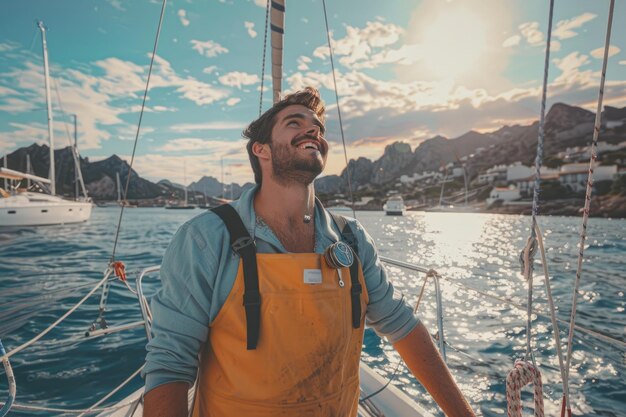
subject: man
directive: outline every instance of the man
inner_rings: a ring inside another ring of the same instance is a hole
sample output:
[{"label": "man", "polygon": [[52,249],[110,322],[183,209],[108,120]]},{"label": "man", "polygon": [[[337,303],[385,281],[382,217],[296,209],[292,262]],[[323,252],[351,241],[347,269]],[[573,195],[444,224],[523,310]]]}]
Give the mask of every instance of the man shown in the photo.
[{"label": "man", "polygon": [[324,105],[317,90],[309,87],[284,98],[248,127],[244,133],[257,187],[244,193],[239,200],[192,219],[179,229],[165,254],[161,268],[162,288],[152,303],[154,337],[147,347],[145,417],[187,417],[187,394],[197,375],[197,387],[193,410],[193,416],[333,416],[356,416],[359,396],[358,373],[365,318],[370,326],[390,340],[418,380],[423,384],[448,416],[474,416],[438,353],[425,327],[417,320],[401,294],[395,293],[378,258],[372,239],[354,219],[342,227],[312,197],[312,183],[325,167],[329,145],[324,137]]}]

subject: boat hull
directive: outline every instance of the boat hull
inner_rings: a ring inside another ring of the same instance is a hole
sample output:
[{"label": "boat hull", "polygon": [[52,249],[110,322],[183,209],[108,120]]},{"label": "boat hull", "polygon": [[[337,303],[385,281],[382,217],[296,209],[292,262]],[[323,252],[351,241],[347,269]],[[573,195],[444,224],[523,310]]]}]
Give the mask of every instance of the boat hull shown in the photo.
[{"label": "boat hull", "polygon": [[67,200],[54,196],[43,195],[39,196],[31,194],[27,196],[18,195],[0,199],[0,227],[31,226],[38,226],[62,224],[81,223],[87,221],[91,217],[92,206],[92,202],[73,201]]}]

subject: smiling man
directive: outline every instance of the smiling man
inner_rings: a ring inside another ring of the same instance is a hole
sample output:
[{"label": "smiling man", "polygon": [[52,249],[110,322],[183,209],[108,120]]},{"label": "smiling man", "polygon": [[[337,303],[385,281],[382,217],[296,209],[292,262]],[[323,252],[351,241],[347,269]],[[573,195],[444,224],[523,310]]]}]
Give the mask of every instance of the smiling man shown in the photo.
[{"label": "smiling man", "polygon": [[310,87],[285,97],[246,129],[247,147],[257,186],[231,204],[223,205],[191,220],[179,229],[165,254],[161,269],[162,288],[153,300],[153,338],[147,346],[145,416],[183,417],[188,415],[187,390],[196,382],[192,416],[294,416],[356,417],[359,398],[359,366],[365,321],[394,345],[416,377],[425,386],[448,416],[474,416],[424,327],[414,316],[401,293],[395,291],[381,264],[372,240],[355,219],[334,218],[314,199],[312,183],[325,167],[329,145],[324,137],[324,105],[317,90]]}]

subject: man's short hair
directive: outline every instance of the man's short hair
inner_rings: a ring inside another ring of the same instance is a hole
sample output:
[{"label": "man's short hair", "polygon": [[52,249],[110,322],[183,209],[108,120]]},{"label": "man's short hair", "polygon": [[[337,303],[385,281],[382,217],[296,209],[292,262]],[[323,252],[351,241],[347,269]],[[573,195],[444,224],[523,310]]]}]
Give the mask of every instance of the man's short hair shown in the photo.
[{"label": "man's short hair", "polygon": [[262,184],[262,174],[260,164],[258,158],[252,151],[252,147],[255,142],[266,143],[271,143],[271,132],[276,122],[275,117],[280,111],[291,105],[302,105],[312,110],[324,124],[325,106],[318,90],[313,87],[305,87],[304,89],[288,95],[275,104],[261,116],[250,124],[243,132],[243,136],[248,139],[247,150],[254,175],[256,184]]}]

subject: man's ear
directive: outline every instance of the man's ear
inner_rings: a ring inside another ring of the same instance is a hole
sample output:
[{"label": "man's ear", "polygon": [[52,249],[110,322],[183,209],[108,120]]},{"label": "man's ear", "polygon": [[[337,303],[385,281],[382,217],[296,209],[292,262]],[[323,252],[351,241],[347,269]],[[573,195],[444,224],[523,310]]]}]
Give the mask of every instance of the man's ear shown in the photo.
[{"label": "man's ear", "polygon": [[255,142],[252,146],[252,151],[255,156],[260,159],[269,159],[270,153],[269,145],[267,144],[263,144],[259,142]]}]

